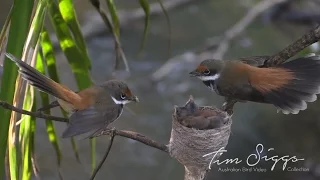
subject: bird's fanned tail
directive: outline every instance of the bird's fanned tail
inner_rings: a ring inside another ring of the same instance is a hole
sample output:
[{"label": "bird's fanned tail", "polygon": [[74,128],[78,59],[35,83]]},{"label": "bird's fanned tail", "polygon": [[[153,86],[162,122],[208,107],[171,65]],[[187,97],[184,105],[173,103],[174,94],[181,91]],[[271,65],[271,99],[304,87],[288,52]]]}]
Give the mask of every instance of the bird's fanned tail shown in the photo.
[{"label": "bird's fanned tail", "polygon": [[297,114],[301,110],[305,110],[307,107],[307,102],[314,102],[317,98],[316,94],[320,94],[320,56],[309,56],[296,59],[285,63],[273,68],[282,73],[278,73],[276,72],[263,75],[269,78],[269,85],[263,85],[268,88],[259,87],[258,85],[253,86],[264,96],[266,101],[274,105],[280,109],[284,114]]}]

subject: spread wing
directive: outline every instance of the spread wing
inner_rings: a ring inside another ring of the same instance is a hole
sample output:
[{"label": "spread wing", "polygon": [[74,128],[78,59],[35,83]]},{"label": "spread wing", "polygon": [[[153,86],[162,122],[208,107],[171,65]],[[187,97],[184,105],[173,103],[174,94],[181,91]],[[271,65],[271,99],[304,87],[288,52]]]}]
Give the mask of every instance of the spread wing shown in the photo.
[{"label": "spread wing", "polygon": [[82,134],[94,131],[94,133],[100,132],[100,131],[104,130],[107,126],[118,118],[121,114],[123,109],[122,105],[114,104],[112,105],[106,106],[105,105],[103,110],[96,107],[98,105],[93,105],[86,109],[77,111],[73,113],[70,117],[70,122],[67,128],[64,132],[62,136],[64,138],[65,138]]},{"label": "spread wing", "polygon": [[272,56],[253,56],[249,57],[242,57],[237,59],[241,61],[244,63],[249,64],[249,65],[258,67],[263,65],[265,61],[271,57]]},{"label": "spread wing", "polygon": [[[249,83],[250,82],[239,84],[227,84],[221,85],[218,81],[215,86],[216,92],[222,96],[223,96],[231,98],[234,98],[238,100],[248,101],[252,101],[264,103],[265,102],[265,98],[263,97],[261,93],[260,93],[252,87]],[[223,89],[221,88],[222,86],[223,88]]]}]

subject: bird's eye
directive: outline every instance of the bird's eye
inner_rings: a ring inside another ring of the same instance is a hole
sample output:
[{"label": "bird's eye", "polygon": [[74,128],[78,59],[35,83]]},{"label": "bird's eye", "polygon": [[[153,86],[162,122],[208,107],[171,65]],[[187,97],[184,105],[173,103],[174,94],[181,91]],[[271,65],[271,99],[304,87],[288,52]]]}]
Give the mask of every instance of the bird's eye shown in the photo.
[{"label": "bird's eye", "polygon": [[210,72],[208,69],[204,71],[202,72],[207,75],[211,73]]},{"label": "bird's eye", "polygon": [[120,99],[124,99],[122,100],[126,99],[126,94],[122,93],[120,97],[122,98]]}]

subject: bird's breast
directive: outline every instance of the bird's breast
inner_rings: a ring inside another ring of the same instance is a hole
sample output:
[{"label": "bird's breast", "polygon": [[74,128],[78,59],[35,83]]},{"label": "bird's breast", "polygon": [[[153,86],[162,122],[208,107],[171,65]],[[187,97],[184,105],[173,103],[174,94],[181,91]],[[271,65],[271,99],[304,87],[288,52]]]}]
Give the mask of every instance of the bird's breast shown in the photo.
[{"label": "bird's breast", "polygon": [[211,91],[215,91],[215,81],[214,80],[211,80],[207,81],[202,81]]}]

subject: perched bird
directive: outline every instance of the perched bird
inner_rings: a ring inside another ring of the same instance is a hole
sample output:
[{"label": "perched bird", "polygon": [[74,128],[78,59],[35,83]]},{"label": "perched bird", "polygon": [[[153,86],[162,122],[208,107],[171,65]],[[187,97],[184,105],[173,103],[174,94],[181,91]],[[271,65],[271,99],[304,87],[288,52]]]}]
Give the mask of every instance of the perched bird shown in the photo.
[{"label": "perched bird", "polygon": [[263,67],[264,61],[269,58],[266,56],[257,56],[245,58],[241,58],[236,60],[221,60],[211,59],[202,61],[198,67],[193,71],[189,75],[197,77],[208,87],[219,95],[241,101],[249,101],[272,104],[275,106],[285,114],[297,114],[301,110],[305,110],[307,106],[306,102],[314,102],[317,98],[316,94],[320,94],[320,56],[312,54],[308,56],[295,59],[273,67]]},{"label": "perched bird", "polygon": [[45,76],[28,64],[8,53],[4,53],[7,57],[17,64],[20,69],[19,72],[25,80],[27,80],[31,85],[36,87],[40,90],[49,94],[55,97],[62,108],[68,112],[70,112],[68,128],[63,133],[62,137],[64,138],[78,135],[86,133],[93,132],[89,137],[91,137],[105,130],[109,124],[119,118],[123,110],[123,106],[131,101],[138,102],[138,98],[133,95],[131,91],[125,83],[117,80],[110,80],[98,85],[94,85],[77,93],[62,85]]},{"label": "perched bird", "polygon": [[218,109],[212,109],[204,107],[200,108],[194,101],[192,96],[190,96],[190,98],[188,102],[182,107],[175,106],[175,113],[174,113],[176,118],[179,123],[189,128],[192,128],[200,130],[204,130],[218,128],[222,127],[225,123],[227,123],[230,117],[228,114]]}]

